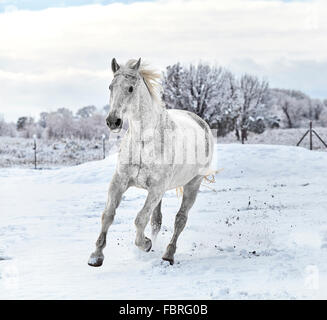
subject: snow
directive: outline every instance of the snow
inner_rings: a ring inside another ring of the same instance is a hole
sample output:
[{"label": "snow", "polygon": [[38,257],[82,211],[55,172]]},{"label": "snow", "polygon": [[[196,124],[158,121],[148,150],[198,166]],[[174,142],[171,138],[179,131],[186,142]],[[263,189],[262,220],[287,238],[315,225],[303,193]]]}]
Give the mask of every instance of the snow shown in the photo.
[{"label": "snow", "polygon": [[37,170],[14,168],[1,168],[0,173],[0,299],[242,299],[298,299],[327,298],[327,168],[326,153],[286,146],[261,145],[217,144],[214,169],[223,169],[216,177],[216,183],[201,187],[197,200],[189,215],[189,220],[179,239],[174,266],[162,261],[161,257],[172,235],[174,218],[181,201],[174,189],[166,193],[163,202],[163,228],[149,253],[141,252],[134,244],[135,229],[133,220],[145,201],[146,192],[132,187],[127,191],[117,212],[115,221],[109,231],[104,263],[100,268],[89,267],[87,263],[100,229],[100,216],[105,204],[108,184],[115,168],[116,154],[104,160],[89,162],[78,166],[49,170]]}]

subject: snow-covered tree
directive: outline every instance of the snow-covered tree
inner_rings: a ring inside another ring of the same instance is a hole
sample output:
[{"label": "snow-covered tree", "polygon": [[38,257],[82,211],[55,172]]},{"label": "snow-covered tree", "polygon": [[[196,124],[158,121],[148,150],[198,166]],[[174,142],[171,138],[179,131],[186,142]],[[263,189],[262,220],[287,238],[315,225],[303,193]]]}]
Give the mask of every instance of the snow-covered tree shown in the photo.
[{"label": "snow-covered tree", "polygon": [[185,67],[178,63],[168,67],[163,78],[163,99],[167,108],[173,108],[191,111],[195,113],[208,122],[211,127],[217,129],[218,135],[223,135],[230,131],[234,127],[234,123],[237,116],[237,109],[239,108],[238,99],[238,95],[235,81],[231,73],[219,67],[212,67],[206,64],[201,63],[196,66],[192,65]]},{"label": "snow-covered tree", "polygon": [[[240,107],[236,130],[238,137],[239,135],[239,130],[242,132],[240,136],[243,144],[247,137],[247,132],[251,127],[253,128],[257,125],[262,127],[263,123],[262,119],[267,111],[265,102],[267,98],[268,90],[268,82],[264,81],[265,80],[260,81],[256,76],[245,74],[240,78],[239,83],[239,89],[241,101],[241,107]],[[262,129],[258,129],[258,134],[261,130],[262,133]]]},{"label": "snow-covered tree", "polygon": [[269,94],[270,98],[269,103],[271,107],[275,108],[275,112],[279,114],[282,120],[283,127],[288,128],[307,127],[310,120],[314,122],[319,125],[324,125],[325,113],[327,108],[321,100],[317,99],[312,99],[307,95],[300,91],[293,90],[277,89],[271,89]]},{"label": "snow-covered tree", "polygon": [[74,127],[73,112],[66,108],[59,108],[58,110],[54,112],[50,112],[47,117],[47,132],[48,138],[54,138],[73,137]]},{"label": "snow-covered tree", "polygon": [[221,74],[221,77],[216,88],[216,95],[212,107],[207,110],[205,119],[207,120],[211,127],[217,130],[217,136],[223,136],[234,129],[237,118],[238,118],[241,105],[239,90],[237,86],[237,82],[231,72],[227,71]]},{"label": "snow-covered tree", "polygon": [[19,131],[21,136],[27,138],[31,138],[36,132],[36,125],[34,121],[34,118],[30,117],[23,116],[18,118],[16,125],[17,130]]},{"label": "snow-covered tree", "polygon": [[96,107],[92,105],[88,106],[86,106],[81,108],[76,112],[76,116],[80,118],[85,118],[83,119],[90,118],[96,111]]},{"label": "snow-covered tree", "polygon": [[162,80],[163,90],[163,99],[167,108],[170,109],[177,109],[188,110],[189,106],[187,106],[185,99],[185,94],[188,75],[187,73],[187,69],[185,69],[178,63],[173,65],[166,68],[166,72],[163,76],[163,82]]},{"label": "snow-covered tree", "polygon": [[320,118],[321,114],[324,109],[324,105],[322,101],[318,99],[312,99],[311,101],[310,99],[308,113],[307,112],[306,117],[312,120],[318,121]]},{"label": "snow-covered tree", "polygon": [[7,123],[4,118],[2,114],[0,114],[0,136],[6,136],[15,137],[17,133],[16,131],[16,127],[15,123]]},{"label": "snow-covered tree", "polygon": [[39,117],[38,124],[41,128],[46,128],[47,126],[47,122],[48,112],[41,112]]}]

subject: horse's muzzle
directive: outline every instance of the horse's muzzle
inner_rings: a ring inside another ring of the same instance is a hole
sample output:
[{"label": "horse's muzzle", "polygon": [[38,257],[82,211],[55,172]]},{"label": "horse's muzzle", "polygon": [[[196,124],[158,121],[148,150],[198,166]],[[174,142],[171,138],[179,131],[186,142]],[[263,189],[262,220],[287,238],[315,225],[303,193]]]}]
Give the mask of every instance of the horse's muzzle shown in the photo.
[{"label": "horse's muzzle", "polygon": [[106,120],[107,126],[108,126],[110,130],[121,129],[123,122],[121,118],[117,118],[116,116],[109,115]]}]

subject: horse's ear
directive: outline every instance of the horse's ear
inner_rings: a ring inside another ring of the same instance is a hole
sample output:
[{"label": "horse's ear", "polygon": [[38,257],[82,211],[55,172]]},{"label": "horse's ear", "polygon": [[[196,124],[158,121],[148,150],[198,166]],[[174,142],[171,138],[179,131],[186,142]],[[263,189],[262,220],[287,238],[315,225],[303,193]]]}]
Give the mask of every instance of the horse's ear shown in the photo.
[{"label": "horse's ear", "polygon": [[116,61],[116,60],[117,59],[113,58],[111,63],[111,67],[114,74],[120,67]]},{"label": "horse's ear", "polygon": [[141,62],[141,58],[139,58],[139,59],[135,65],[131,67],[133,69],[137,71],[139,69]]}]

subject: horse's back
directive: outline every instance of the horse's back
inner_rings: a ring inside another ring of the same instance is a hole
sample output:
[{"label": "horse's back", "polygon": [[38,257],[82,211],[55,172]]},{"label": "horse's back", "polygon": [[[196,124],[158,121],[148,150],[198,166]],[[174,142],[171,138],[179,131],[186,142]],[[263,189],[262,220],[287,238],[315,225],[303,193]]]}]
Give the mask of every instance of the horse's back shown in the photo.
[{"label": "horse's back", "polygon": [[182,175],[184,171],[196,173],[202,175],[206,175],[209,170],[213,154],[214,143],[214,139],[209,126],[205,121],[194,113],[188,111],[173,109],[168,110],[169,117],[174,121],[176,127],[174,135],[175,139],[174,145],[176,154],[175,153],[175,158],[183,159],[183,163],[179,164],[176,161],[175,166]]}]

